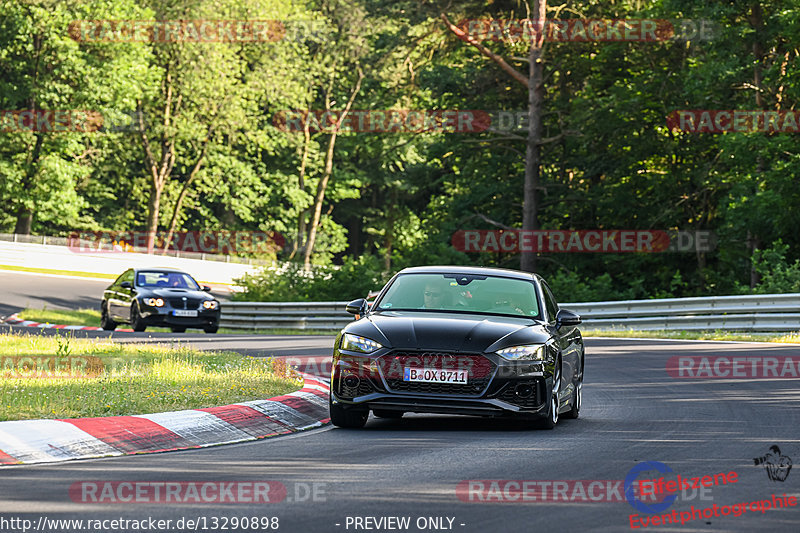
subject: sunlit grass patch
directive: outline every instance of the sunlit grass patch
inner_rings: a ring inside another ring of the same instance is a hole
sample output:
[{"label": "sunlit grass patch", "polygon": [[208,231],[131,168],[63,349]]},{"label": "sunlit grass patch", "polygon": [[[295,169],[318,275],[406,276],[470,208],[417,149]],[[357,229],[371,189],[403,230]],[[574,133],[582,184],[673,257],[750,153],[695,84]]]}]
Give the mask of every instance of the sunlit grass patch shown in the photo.
[{"label": "sunlit grass patch", "polygon": [[[64,418],[138,414],[207,407],[268,398],[300,389],[301,380],[287,370],[285,363],[280,360],[251,358],[228,352],[201,352],[184,347],[176,348],[159,345],[118,344],[110,341],[32,335],[0,335],[0,420],[17,420],[39,418]],[[64,377],[39,377],[31,370],[34,363],[77,360],[82,358],[98,358],[101,365],[77,366],[79,371],[85,368],[99,368],[99,372],[71,373]]]},{"label": "sunlit grass patch", "polygon": [[27,308],[18,313],[19,318],[26,320],[42,323],[46,323],[60,325],[78,325],[100,327],[100,311],[92,309],[69,310],[49,309],[46,308],[38,309]]}]

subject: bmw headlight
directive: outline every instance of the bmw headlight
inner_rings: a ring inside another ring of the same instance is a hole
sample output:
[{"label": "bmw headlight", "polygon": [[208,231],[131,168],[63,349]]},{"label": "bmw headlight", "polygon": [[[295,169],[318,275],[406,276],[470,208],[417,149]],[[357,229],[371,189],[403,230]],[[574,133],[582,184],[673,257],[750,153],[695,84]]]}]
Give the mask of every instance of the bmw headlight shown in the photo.
[{"label": "bmw headlight", "polygon": [[546,345],[539,344],[535,345],[523,345],[510,347],[496,351],[497,354],[510,361],[528,361],[543,362],[546,357]]},{"label": "bmw headlight", "polygon": [[371,353],[383,347],[380,343],[367,338],[347,333],[343,335],[341,343],[341,349],[351,351],[366,353]]},{"label": "bmw headlight", "polygon": [[208,300],[203,302],[203,308],[206,309],[212,310],[217,308],[218,306],[218,301],[214,300]]},{"label": "bmw headlight", "polygon": [[146,305],[153,307],[160,307],[164,306],[164,300],[160,298],[144,298],[143,301]]}]

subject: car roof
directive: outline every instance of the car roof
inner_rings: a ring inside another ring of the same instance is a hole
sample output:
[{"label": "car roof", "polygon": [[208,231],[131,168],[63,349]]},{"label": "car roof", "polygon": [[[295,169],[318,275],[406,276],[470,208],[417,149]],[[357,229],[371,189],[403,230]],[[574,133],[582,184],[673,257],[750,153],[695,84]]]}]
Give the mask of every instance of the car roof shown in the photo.
[{"label": "car roof", "polygon": [[527,280],[533,280],[531,279],[541,280],[541,277],[534,273],[523,272],[516,270],[498,268],[443,265],[437,266],[429,266],[411,267],[401,270],[398,274],[444,273],[449,274],[481,275],[499,276]]},{"label": "car roof", "polygon": [[172,273],[176,273],[189,274],[184,271],[175,268],[169,267],[135,267],[134,270],[136,272],[155,272]]}]

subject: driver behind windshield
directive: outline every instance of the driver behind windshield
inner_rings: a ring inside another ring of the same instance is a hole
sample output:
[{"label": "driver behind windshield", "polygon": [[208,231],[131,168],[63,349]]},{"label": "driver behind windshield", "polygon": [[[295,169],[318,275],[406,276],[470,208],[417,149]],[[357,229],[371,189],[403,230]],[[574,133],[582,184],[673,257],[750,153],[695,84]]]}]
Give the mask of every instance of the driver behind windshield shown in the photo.
[{"label": "driver behind windshield", "polygon": [[169,286],[173,288],[186,288],[186,283],[185,285],[182,275],[172,274],[169,277]]},{"label": "driver behind windshield", "polygon": [[444,288],[437,284],[428,282],[425,286],[423,294],[423,308],[428,309],[443,309],[447,307],[446,302],[450,301],[449,294],[444,289]]}]

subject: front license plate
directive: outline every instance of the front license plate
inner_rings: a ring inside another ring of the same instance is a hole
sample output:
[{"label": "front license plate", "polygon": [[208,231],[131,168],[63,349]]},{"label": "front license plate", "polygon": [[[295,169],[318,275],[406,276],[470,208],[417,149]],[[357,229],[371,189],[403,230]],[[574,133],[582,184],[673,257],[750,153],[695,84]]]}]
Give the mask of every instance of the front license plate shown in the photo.
[{"label": "front license plate", "polygon": [[419,368],[405,367],[403,381],[416,382],[444,383],[463,384],[467,384],[467,376],[468,372],[465,370],[445,370],[433,368]]},{"label": "front license plate", "polygon": [[174,310],[173,312],[174,316],[183,317],[197,317],[198,315],[198,311],[196,310]]}]

